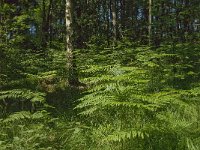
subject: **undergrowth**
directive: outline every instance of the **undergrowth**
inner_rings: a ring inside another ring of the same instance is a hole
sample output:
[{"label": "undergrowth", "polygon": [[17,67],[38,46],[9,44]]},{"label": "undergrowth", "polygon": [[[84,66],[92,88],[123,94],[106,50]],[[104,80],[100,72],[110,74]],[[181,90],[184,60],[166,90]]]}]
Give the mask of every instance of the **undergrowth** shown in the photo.
[{"label": "undergrowth", "polygon": [[[117,47],[116,49],[92,50],[77,50],[77,61],[80,79],[87,87],[80,90],[80,87],[75,89],[68,87],[66,82],[64,65],[63,61],[65,56],[63,52],[53,53],[47,63],[53,66],[40,72],[35,72],[38,64],[30,68],[22,73],[23,80],[13,79],[10,86],[8,83],[0,92],[0,101],[1,111],[0,146],[2,150],[29,150],[40,149],[77,150],[81,149],[102,150],[172,150],[196,150],[200,148],[199,107],[200,88],[199,83],[199,47],[195,45],[178,45],[161,47],[156,50],[148,47],[129,48],[123,47]],[[25,82],[27,86],[24,87]]]}]

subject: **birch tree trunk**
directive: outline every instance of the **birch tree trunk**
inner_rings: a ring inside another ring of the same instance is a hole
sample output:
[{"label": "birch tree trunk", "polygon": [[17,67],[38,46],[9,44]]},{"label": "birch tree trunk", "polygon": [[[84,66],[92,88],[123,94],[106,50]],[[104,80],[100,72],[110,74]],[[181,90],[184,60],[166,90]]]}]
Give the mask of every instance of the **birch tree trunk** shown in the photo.
[{"label": "birch tree trunk", "polygon": [[75,59],[73,53],[74,49],[73,44],[73,13],[73,6],[72,4],[73,0],[66,0],[66,11],[65,15],[66,23],[66,45],[67,61],[67,65],[68,81],[69,85],[77,85],[79,83],[78,78],[75,62]]}]

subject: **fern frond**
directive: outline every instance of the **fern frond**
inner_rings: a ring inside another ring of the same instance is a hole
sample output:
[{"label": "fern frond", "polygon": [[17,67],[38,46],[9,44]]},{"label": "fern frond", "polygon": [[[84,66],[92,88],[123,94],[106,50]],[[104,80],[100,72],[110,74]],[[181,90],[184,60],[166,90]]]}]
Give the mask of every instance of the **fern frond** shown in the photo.
[{"label": "fern frond", "polygon": [[2,91],[0,93],[0,100],[13,99],[28,100],[29,100],[34,103],[34,102],[38,102],[43,103],[45,102],[45,93],[38,92],[34,92],[30,90],[24,89],[12,89],[14,90]]}]

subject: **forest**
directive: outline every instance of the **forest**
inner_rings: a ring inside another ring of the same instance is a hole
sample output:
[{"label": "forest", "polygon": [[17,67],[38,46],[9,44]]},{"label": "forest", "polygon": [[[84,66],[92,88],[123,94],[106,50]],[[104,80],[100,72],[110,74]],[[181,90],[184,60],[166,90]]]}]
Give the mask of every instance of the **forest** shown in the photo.
[{"label": "forest", "polygon": [[200,150],[200,0],[0,0],[0,150]]}]

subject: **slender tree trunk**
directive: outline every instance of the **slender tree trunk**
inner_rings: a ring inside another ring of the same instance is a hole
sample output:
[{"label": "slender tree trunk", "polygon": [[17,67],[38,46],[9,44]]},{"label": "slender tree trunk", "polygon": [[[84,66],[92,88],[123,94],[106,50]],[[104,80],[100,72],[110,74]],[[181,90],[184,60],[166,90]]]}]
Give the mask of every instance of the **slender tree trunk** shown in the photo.
[{"label": "slender tree trunk", "polygon": [[46,36],[47,32],[46,34],[46,27],[47,29],[46,24],[46,11],[45,0],[43,0],[42,3],[42,22],[41,37],[42,39],[41,40],[42,44],[41,42],[42,49],[45,49],[47,45],[47,41]]},{"label": "slender tree trunk", "polygon": [[[187,42],[188,39],[188,35],[190,31],[190,18],[191,18],[189,14],[185,14],[183,21],[184,27],[184,31],[185,37],[184,37]],[[185,7],[184,5],[185,10],[189,9],[190,5],[189,7],[189,0],[185,0]]]},{"label": "slender tree trunk", "polygon": [[[107,6],[106,5],[104,10],[106,13],[106,28],[107,42],[108,46],[110,46],[110,14],[108,10],[109,8],[110,10],[110,7],[108,3]],[[106,1],[105,2],[106,4]]]},{"label": "slender tree trunk", "polygon": [[115,46],[116,45],[117,37],[117,21],[116,6],[116,1],[114,0],[112,0],[111,3],[112,18],[113,33],[113,45]]},{"label": "slender tree trunk", "polygon": [[66,45],[67,61],[67,65],[68,81],[69,85],[77,85],[79,83],[78,78],[75,62],[75,59],[73,53],[74,49],[73,42],[73,8],[72,4],[73,0],[66,0],[66,11],[65,15],[67,16],[65,16],[66,22]]},{"label": "slender tree trunk", "polygon": [[49,37],[50,47],[53,39],[53,29],[52,25],[53,19],[53,0],[50,0],[49,5],[48,17],[49,25]]},{"label": "slender tree trunk", "polygon": [[42,49],[45,50],[48,44],[49,40],[50,40],[51,43],[51,35],[52,37],[51,28],[52,10],[53,0],[49,0],[49,4],[47,9],[46,6],[45,0],[43,0],[42,13]]},{"label": "slender tree trunk", "polygon": [[125,21],[126,15],[125,4],[125,0],[120,0],[120,23],[121,21],[120,26],[120,34],[122,35],[120,35],[122,39],[124,37],[124,33],[123,33],[126,27],[126,19]]},{"label": "slender tree trunk", "polygon": [[[3,14],[0,13],[0,26],[1,24],[0,29],[0,43],[3,43]],[[0,0],[0,7],[4,6],[3,5],[3,0]]]},{"label": "slender tree trunk", "polygon": [[149,23],[148,27],[149,39],[149,47],[151,45],[152,35],[152,0],[149,0]]}]

